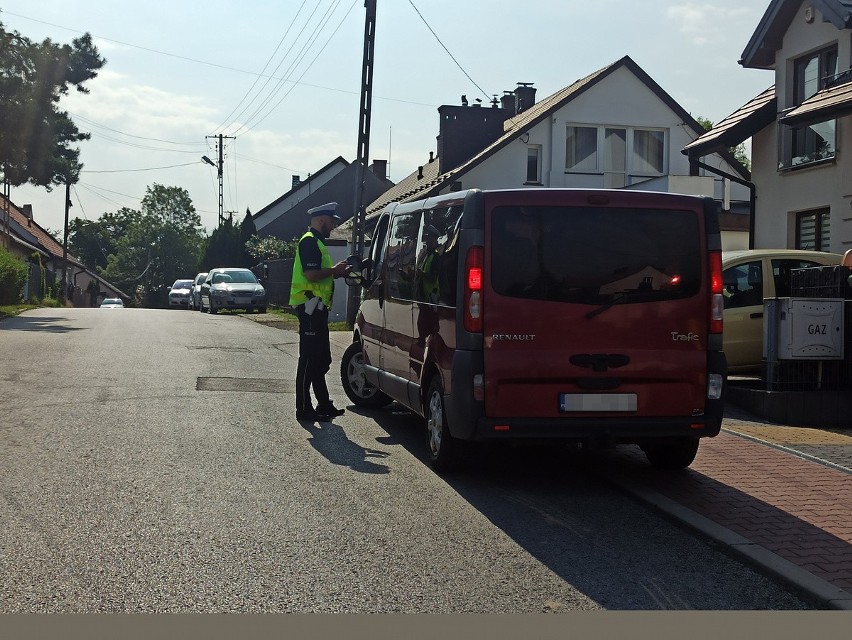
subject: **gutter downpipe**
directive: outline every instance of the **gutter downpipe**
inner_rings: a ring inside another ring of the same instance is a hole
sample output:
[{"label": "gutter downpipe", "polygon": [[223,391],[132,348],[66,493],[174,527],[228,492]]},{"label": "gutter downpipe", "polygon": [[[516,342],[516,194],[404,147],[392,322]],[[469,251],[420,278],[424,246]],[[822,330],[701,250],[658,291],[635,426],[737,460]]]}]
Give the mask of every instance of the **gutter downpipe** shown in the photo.
[{"label": "gutter downpipe", "polygon": [[697,168],[702,168],[710,172],[726,178],[732,181],[747,187],[750,192],[749,233],[749,249],[754,249],[755,223],[756,195],[756,188],[755,184],[740,177],[709,165],[700,161],[690,157],[690,165]]}]

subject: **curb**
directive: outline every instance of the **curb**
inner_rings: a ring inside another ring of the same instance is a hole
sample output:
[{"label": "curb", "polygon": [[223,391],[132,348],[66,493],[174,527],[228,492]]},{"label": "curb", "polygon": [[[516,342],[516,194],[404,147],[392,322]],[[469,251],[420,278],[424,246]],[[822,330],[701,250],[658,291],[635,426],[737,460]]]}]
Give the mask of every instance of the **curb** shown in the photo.
[{"label": "curb", "polygon": [[687,508],[655,491],[637,486],[619,475],[605,475],[605,477],[627,493],[705,535],[715,541],[726,546],[736,555],[752,564],[756,565],[828,609],[848,611],[852,611],[852,595],[740,535]]}]

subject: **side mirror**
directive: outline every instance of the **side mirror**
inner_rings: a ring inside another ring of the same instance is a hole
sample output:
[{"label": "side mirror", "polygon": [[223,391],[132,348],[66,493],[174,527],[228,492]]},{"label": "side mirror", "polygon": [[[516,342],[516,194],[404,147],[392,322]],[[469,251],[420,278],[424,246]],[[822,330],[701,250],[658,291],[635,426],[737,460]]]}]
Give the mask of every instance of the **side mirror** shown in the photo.
[{"label": "side mirror", "polygon": [[351,255],[345,261],[349,264],[351,268],[350,274],[345,277],[346,284],[350,286],[369,286],[370,279],[368,271],[371,264],[371,259],[362,259],[355,255]]}]

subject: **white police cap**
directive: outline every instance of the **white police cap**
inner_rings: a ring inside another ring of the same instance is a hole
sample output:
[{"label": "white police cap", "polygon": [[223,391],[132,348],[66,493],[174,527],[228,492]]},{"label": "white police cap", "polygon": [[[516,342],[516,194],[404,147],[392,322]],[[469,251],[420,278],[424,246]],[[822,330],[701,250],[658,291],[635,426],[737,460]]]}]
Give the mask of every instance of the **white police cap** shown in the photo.
[{"label": "white police cap", "polygon": [[336,214],[337,202],[331,202],[309,209],[307,213],[312,217],[322,215],[327,215],[338,221],[342,219]]}]

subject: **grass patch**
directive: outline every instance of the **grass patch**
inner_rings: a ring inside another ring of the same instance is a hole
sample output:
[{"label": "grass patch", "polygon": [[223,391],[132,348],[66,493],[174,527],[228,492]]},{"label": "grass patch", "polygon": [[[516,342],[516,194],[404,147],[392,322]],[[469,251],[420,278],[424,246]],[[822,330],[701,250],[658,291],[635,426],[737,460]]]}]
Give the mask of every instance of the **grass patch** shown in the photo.
[{"label": "grass patch", "polygon": [[[296,315],[289,310],[288,308],[271,307],[267,309],[267,314],[275,317],[275,320],[285,322],[288,324],[292,323],[294,330],[298,331],[298,319]],[[329,331],[351,331],[352,329],[348,322],[344,321],[338,322],[329,322]]]},{"label": "grass patch", "polygon": [[22,303],[14,305],[0,305],[0,319],[17,316],[24,311],[46,307],[58,307],[59,303],[54,300],[47,299],[40,303]]}]

